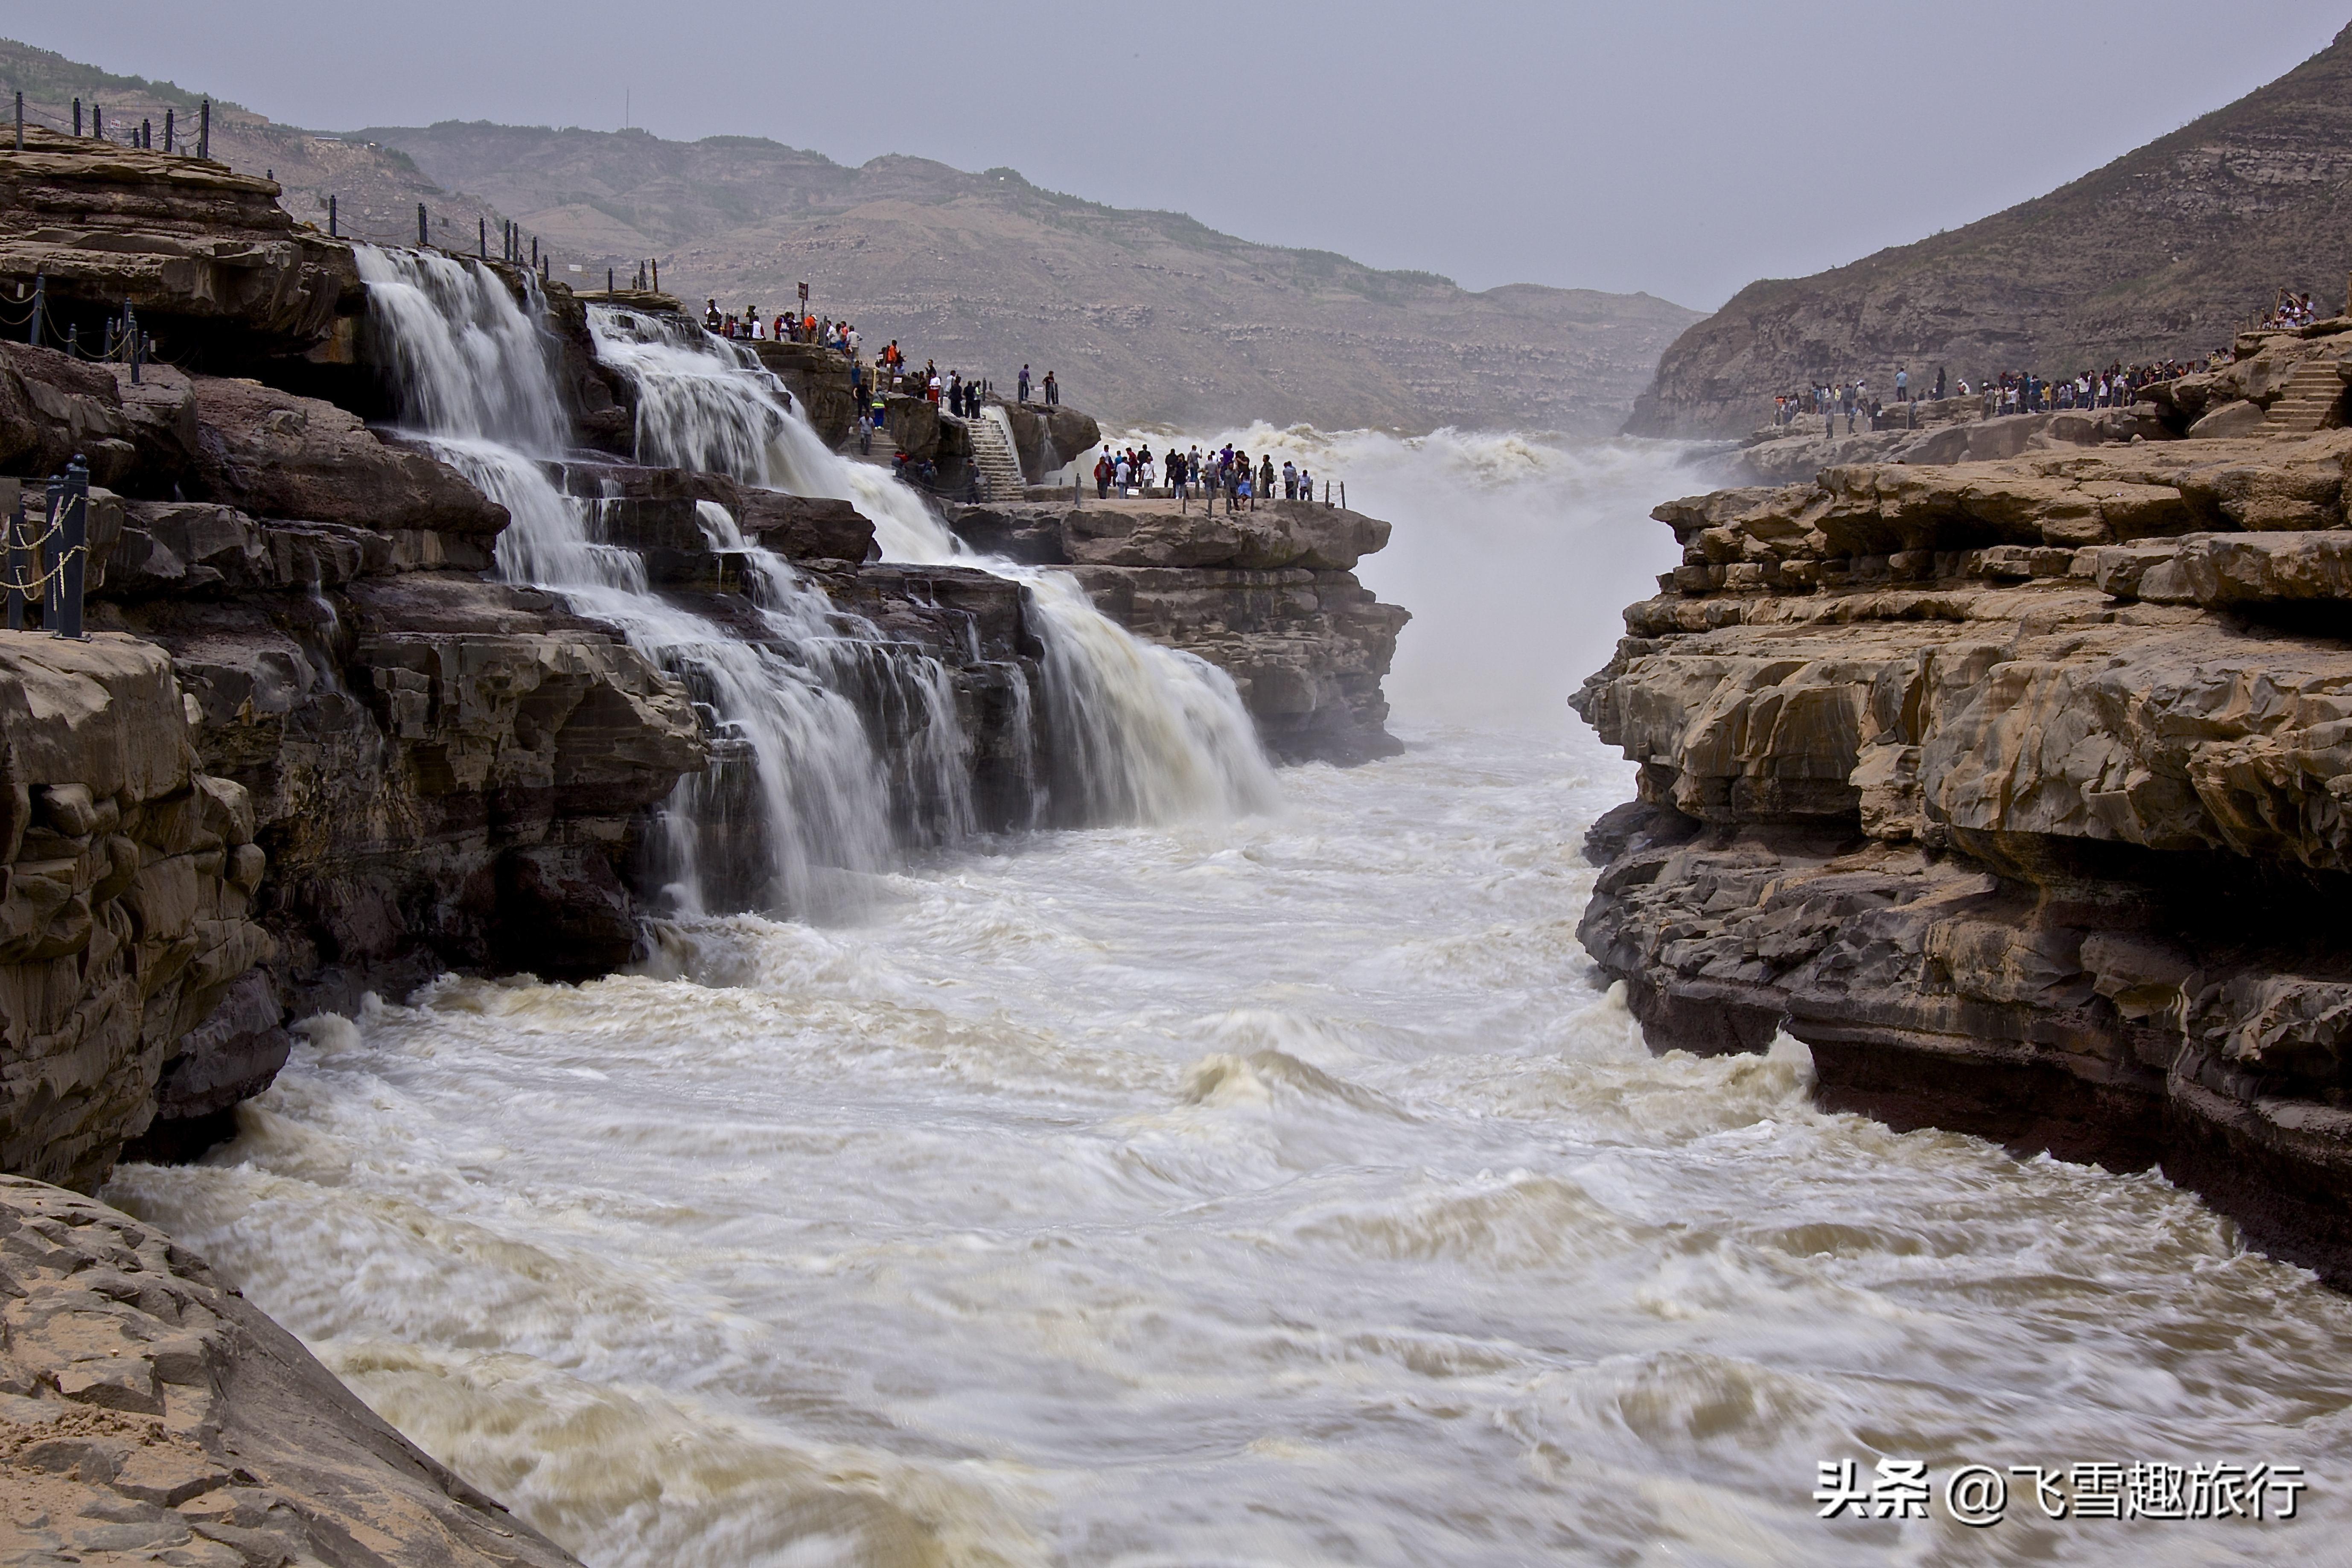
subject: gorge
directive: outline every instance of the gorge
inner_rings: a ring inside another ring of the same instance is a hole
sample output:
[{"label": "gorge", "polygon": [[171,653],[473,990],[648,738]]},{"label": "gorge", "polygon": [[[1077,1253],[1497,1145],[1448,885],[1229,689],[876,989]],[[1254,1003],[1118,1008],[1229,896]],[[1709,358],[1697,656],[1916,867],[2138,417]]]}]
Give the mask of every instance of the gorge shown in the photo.
[{"label": "gorge", "polygon": [[[797,1564],[2312,1562],[2352,1523],[2352,1318],[2341,1247],[2341,541],[2352,447],[2340,400],[2289,430],[2352,321],[2245,340],[2240,363],[2132,409],[1747,446],[1243,426],[1144,435],[1304,457],[1377,512],[1010,485],[942,502],[856,458],[846,362],[813,345],[719,339],[647,289],[585,296],[509,261],[332,237],[294,221],[249,173],[33,131],[1,163],[0,322],[44,298],[48,347],[0,341],[0,462],[42,526],[45,475],[89,462],[89,640],[0,631],[0,1563]],[[2025,1470],[2234,1466],[2263,1511],[2176,1519],[2050,1515]],[[989,433],[902,396],[872,438],[965,471]],[[1106,437],[1087,415],[999,409],[1021,481]],[[1824,1518],[1824,1475],[1929,1470],[1933,1510]],[[1961,1522],[1941,1484],[1964,1464],[2016,1476],[2005,1521]],[[140,366],[58,350],[115,342],[129,301],[161,351]]]}]

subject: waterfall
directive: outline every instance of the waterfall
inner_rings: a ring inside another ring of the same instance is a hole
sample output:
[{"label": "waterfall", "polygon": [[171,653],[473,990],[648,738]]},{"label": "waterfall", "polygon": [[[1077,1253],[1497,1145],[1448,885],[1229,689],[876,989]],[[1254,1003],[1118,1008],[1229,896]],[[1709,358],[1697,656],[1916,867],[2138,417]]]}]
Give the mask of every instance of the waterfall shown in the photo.
[{"label": "waterfall", "polygon": [[[837,672],[861,657],[841,647],[863,640],[782,559],[746,542],[722,508],[707,507],[700,521],[748,562],[758,616],[773,642],[755,642],[655,595],[635,552],[598,542],[598,500],[565,495],[551,475],[565,459],[568,422],[556,384],[557,347],[542,326],[544,308],[525,310],[488,267],[457,258],[360,247],[358,264],[370,293],[369,328],[377,359],[394,373],[404,426],[511,514],[495,552],[500,578],[555,591],[581,613],[610,624],[687,686],[713,739],[712,765],[681,781],[655,825],[657,873],[671,908],[681,915],[746,907],[808,911],[829,902],[828,870],[881,870],[893,858],[892,783]],[[952,831],[970,827],[969,782],[959,770],[952,785],[929,781],[950,796],[943,818]],[[933,744],[952,753],[961,737]]]},{"label": "waterfall", "polygon": [[1197,656],[1139,640],[1097,610],[1070,575],[970,553],[920,498],[878,468],[845,459],[826,448],[778,382],[745,346],[712,336],[688,321],[598,305],[589,307],[589,324],[600,358],[630,374],[637,391],[636,450],[639,461],[727,473],[745,484],[849,500],[872,521],[884,559],[922,564],[961,563],[1025,584],[1045,654],[1045,711],[1054,746],[1055,819],[1067,823],[1158,823],[1268,809],[1279,795],[1271,769],[1231,678]]}]

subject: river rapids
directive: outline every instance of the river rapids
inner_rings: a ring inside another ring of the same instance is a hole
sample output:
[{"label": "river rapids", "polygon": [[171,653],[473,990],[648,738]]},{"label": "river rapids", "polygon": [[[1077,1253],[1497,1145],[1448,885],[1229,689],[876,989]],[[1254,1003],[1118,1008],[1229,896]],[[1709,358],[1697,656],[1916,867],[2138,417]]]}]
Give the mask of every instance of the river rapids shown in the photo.
[{"label": "river rapids", "polygon": [[[1562,712],[1558,699],[1607,654],[1615,614],[1674,553],[1647,505],[1705,485],[1660,447],[1256,431],[1250,449],[1307,454],[1399,533],[1365,578],[1415,612],[1393,683],[1406,752],[1358,769],[1286,769],[1269,810],[968,844],[868,874],[854,916],[826,924],[736,915],[677,922],[646,971],[577,986],[459,979],[305,1026],[293,1060],[229,1144],[194,1168],[123,1167],[106,1194],[195,1247],[416,1442],[599,1568],[822,1564],[1917,1564],[2341,1561],[2352,1516],[2352,1304],[2240,1246],[2231,1225],[2153,1173],[2117,1174],[1811,1109],[1802,1046],[1756,1058],[1654,1057],[1573,935],[1594,875],[1579,852],[1585,826],[1631,793],[1631,770]],[[1971,1529],[1948,1517],[1942,1486],[1958,1466],[2304,1466],[2294,1520],[2045,1519],[2021,1477],[2000,1523]],[[1822,1466],[1920,1460],[1936,1492],[1927,1518],[1819,1517]]]}]

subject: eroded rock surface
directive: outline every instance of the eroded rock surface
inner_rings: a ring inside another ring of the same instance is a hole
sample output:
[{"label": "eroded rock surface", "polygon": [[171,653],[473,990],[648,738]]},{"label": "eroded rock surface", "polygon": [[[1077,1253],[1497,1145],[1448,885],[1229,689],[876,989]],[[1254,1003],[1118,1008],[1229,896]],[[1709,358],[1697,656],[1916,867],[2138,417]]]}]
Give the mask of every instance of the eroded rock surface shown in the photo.
[{"label": "eroded rock surface", "polygon": [[302,353],[329,340],[359,302],[360,285],[350,246],[298,225],[278,205],[276,183],[193,158],[71,137],[28,125],[25,151],[0,162],[0,208],[10,219],[0,230],[0,284],[13,297],[41,275],[58,321],[79,329],[89,349],[101,344],[103,317],[131,304],[175,360],[203,350],[236,357]]},{"label": "eroded rock surface", "polygon": [[2153,1159],[2242,1216],[2269,1246],[2352,1280],[2352,961],[2336,937],[2352,885],[2352,603],[2345,599],[2347,430],[2299,438],[2158,442],[1975,465],[1835,467],[1808,483],[1690,498],[1657,509],[1685,546],[1685,562],[1626,616],[1630,637],[1576,700],[1580,712],[1641,766],[1640,800],[1596,827],[1591,850],[1606,867],[1580,933],[1601,963],[1623,977],[1654,1047],[1752,1050],[1782,1026],[1814,1047],[1825,1100],[2127,1165]]},{"label": "eroded rock surface", "polygon": [[152,1562],[189,1568],[277,1568],[294,1563],[348,1568],[457,1568],[573,1565],[574,1559],[415,1447],[372,1412],[287,1333],[158,1230],[97,1201],[28,1180],[0,1174],[0,1565]]},{"label": "eroded rock surface", "polygon": [[250,912],[264,866],[250,799],[236,781],[204,771],[194,752],[171,658],[152,644],[105,634],[77,645],[34,632],[0,633],[0,1166],[85,1187],[104,1180],[124,1142],[148,1131],[168,1078],[236,1083],[246,1094],[266,1086],[285,1057],[274,1005],[266,1017],[215,1014],[240,979],[274,955],[270,939]]}]

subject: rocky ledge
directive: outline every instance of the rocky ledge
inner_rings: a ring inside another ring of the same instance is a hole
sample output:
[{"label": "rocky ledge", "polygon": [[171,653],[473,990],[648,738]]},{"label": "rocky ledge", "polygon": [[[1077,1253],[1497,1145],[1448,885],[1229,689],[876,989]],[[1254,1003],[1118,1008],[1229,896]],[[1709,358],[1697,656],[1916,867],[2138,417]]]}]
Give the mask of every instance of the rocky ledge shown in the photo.
[{"label": "rocky ledge", "polygon": [[1400,749],[1384,729],[1388,708],[1381,688],[1409,612],[1380,601],[1352,575],[1359,560],[1387,544],[1390,524],[1352,511],[1307,502],[1263,501],[1254,511],[1219,512],[1200,502],[1087,500],[964,507],[950,511],[950,526],[973,549],[1022,563],[1068,568],[1103,612],[1147,639],[1195,653],[1230,674],[1270,751],[1286,761],[1358,762]]},{"label": "rocky ledge", "polygon": [[297,1342],[159,1231],[93,1200],[17,1177],[0,1176],[0,1563],[151,1563],[194,1568],[276,1568],[294,1563],[370,1568],[394,1563],[425,1568],[558,1568],[575,1560],[412,1446],[368,1409]]},{"label": "rocky ledge", "polygon": [[2034,452],[2004,462],[1834,467],[1801,484],[1717,492],[1661,506],[1685,561],[1626,616],[1629,635],[1575,705],[1640,767],[1638,801],[1604,817],[1588,845],[1603,871],[1580,931],[1594,958],[1622,978],[1654,1048],[1759,1050],[1781,1028],[1812,1047],[1824,1102],[2135,1169],[2153,1162],[2241,1219],[2263,1246],[2352,1283],[2352,960],[2339,938],[2352,877],[2352,568],[2346,495],[2352,430],[2293,438],[2187,439]]}]

